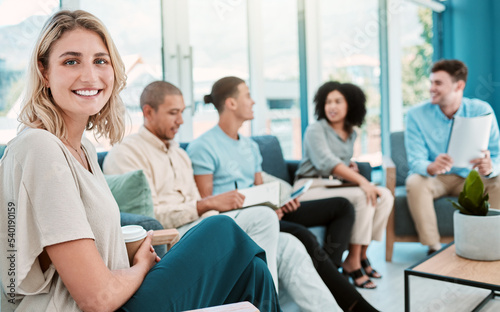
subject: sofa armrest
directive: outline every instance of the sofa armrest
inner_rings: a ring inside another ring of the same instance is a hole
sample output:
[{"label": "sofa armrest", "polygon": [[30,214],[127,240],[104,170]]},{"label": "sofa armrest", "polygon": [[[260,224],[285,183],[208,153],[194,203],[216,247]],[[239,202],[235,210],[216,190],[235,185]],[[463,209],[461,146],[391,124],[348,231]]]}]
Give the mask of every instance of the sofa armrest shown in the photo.
[{"label": "sofa armrest", "polygon": [[186,311],[184,312],[258,312],[259,310],[253,305],[249,302],[244,301],[246,302],[241,302],[232,304],[228,304],[214,307],[201,309]]},{"label": "sofa armrest", "polygon": [[390,190],[394,197],[395,194],[396,178],[396,167],[394,163],[390,157],[388,156],[383,156],[383,164],[382,164],[385,176],[385,186]]},{"label": "sofa armrest", "polygon": [[170,249],[173,245],[179,241],[180,237],[179,233],[177,229],[165,229],[161,230],[158,230],[154,231],[154,235],[152,241],[152,245],[154,246],[163,245],[167,245],[167,249]]},{"label": "sofa armrest", "polygon": [[295,173],[297,170],[299,166],[300,162],[300,160],[285,160],[287,167],[287,168],[291,181],[287,181],[292,185],[293,185],[295,178]]}]

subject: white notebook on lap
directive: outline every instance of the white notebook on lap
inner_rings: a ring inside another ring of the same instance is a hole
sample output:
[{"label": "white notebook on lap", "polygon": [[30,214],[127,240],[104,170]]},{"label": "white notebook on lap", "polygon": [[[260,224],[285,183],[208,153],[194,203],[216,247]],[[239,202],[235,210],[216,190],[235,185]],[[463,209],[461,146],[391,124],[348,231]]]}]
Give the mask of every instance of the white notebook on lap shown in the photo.
[{"label": "white notebook on lap", "polygon": [[237,191],[245,196],[245,197],[242,209],[243,208],[260,205],[268,206],[274,209],[280,209],[280,185],[278,181],[273,182],[267,183],[243,189],[237,189]]}]

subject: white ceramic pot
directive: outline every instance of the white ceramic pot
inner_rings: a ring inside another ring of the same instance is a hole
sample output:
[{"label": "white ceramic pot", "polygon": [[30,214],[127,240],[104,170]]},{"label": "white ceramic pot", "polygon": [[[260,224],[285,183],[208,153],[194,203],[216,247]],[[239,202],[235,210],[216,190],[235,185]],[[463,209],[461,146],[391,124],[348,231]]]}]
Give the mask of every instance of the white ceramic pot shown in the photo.
[{"label": "white ceramic pot", "polygon": [[457,210],[454,214],[454,234],[456,254],[462,257],[474,260],[482,260],[489,261],[500,260],[500,210],[496,209],[489,209],[488,216],[474,216],[462,214]]}]

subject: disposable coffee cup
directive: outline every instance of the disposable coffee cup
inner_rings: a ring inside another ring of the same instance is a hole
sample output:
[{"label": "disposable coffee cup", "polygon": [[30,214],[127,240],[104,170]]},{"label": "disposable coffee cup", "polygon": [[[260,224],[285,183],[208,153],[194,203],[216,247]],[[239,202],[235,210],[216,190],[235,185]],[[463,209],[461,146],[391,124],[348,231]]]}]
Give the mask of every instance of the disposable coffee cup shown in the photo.
[{"label": "disposable coffee cup", "polygon": [[127,252],[129,260],[130,265],[132,265],[134,257],[138,249],[146,237],[148,232],[141,226],[137,225],[129,225],[121,227],[125,243],[126,243]]}]

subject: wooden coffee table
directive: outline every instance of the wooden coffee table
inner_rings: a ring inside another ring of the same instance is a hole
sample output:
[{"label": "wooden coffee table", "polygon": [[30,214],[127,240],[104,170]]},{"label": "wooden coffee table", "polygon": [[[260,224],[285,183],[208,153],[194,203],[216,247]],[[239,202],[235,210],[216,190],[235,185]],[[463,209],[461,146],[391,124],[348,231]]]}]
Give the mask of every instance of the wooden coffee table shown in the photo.
[{"label": "wooden coffee table", "polygon": [[451,243],[439,251],[431,255],[422,261],[412,266],[405,270],[405,311],[410,312],[410,302],[409,279],[410,275],[469,286],[491,290],[490,294],[473,309],[473,312],[478,311],[491,299],[500,294],[500,261],[479,261],[466,259],[456,255],[455,250],[455,245]]}]

